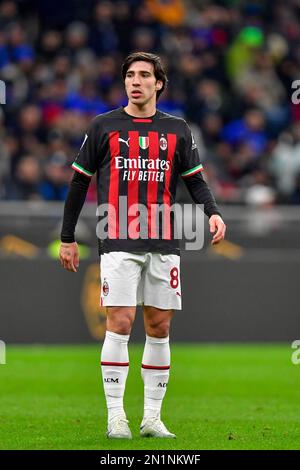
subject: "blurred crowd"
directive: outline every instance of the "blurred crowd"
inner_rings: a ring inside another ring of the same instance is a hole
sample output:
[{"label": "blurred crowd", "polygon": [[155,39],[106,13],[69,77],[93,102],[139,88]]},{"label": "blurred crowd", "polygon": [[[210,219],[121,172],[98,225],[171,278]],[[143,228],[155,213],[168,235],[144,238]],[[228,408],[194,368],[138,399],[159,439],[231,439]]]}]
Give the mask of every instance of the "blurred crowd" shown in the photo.
[{"label": "blurred crowd", "polygon": [[[267,0],[263,1],[233,0],[214,1],[204,0],[117,0],[113,1],[79,0],[5,0],[0,3],[0,78],[6,84],[6,103],[0,106],[0,200],[64,200],[72,173],[70,166],[80,146],[89,122],[94,115],[127,104],[120,75],[120,66],[128,53],[139,50],[158,53],[166,66],[169,80],[168,88],[158,101],[158,109],[186,118],[191,126],[206,169],[206,177],[218,201],[224,203],[300,204],[300,104],[292,103],[293,82],[300,79],[300,0]],[[94,200],[96,191],[94,181],[88,193],[88,200]]]}]

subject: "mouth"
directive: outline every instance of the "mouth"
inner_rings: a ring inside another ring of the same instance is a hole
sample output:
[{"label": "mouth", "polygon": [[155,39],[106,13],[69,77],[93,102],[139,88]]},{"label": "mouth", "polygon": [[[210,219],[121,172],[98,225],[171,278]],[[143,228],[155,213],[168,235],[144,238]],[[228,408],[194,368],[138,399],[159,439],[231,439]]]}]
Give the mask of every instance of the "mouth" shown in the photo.
[{"label": "mouth", "polygon": [[138,97],[142,95],[142,92],[137,90],[133,91],[132,90],[131,95],[134,97]]}]

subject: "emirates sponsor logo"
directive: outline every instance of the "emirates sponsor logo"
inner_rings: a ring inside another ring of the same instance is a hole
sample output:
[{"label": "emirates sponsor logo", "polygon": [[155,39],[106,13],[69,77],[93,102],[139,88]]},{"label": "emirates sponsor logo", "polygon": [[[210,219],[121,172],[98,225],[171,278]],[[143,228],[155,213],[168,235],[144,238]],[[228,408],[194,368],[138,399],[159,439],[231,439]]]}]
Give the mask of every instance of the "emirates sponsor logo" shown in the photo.
[{"label": "emirates sponsor logo", "polygon": [[126,158],[118,155],[115,159],[115,168],[119,170],[123,170],[122,177],[123,181],[132,181],[136,180],[141,181],[152,181],[163,182],[165,174],[170,168],[170,162],[166,160],[160,160],[159,158],[153,159],[141,158],[140,156],[137,158]]},{"label": "emirates sponsor logo", "polygon": [[128,158],[121,156],[115,156],[115,169],[131,169],[152,170],[169,171],[170,167],[170,162],[166,160],[160,160],[159,158],[153,159],[142,158],[140,155],[138,158]]}]

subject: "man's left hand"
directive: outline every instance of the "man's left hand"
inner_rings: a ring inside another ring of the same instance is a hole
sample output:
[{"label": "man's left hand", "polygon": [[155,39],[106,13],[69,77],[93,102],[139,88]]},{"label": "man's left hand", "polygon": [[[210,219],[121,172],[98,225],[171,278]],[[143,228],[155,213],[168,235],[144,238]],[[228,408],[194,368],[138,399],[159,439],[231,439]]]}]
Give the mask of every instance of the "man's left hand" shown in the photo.
[{"label": "man's left hand", "polygon": [[215,234],[214,235],[211,244],[213,245],[217,244],[225,238],[226,226],[223,220],[220,215],[216,214],[212,215],[209,219],[210,232]]}]

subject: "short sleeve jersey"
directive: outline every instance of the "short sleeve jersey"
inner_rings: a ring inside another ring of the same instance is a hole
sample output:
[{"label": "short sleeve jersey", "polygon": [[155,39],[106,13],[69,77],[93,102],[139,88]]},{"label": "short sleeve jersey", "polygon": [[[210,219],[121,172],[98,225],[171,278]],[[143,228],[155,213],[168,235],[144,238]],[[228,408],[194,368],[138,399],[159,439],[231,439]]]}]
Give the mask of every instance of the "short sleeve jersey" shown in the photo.
[{"label": "short sleeve jersey", "polygon": [[174,236],[174,214],[172,207],[175,201],[178,177],[187,178],[203,170],[198,151],[190,129],[185,120],[157,110],[154,116],[147,118],[140,118],[129,116],[122,107],[95,117],[92,121],[72,168],[88,177],[97,174],[98,212],[99,219],[97,232],[100,243],[100,253],[115,251],[142,252],[179,253],[178,241]]}]

